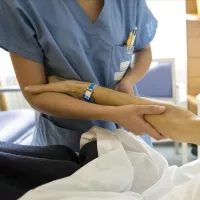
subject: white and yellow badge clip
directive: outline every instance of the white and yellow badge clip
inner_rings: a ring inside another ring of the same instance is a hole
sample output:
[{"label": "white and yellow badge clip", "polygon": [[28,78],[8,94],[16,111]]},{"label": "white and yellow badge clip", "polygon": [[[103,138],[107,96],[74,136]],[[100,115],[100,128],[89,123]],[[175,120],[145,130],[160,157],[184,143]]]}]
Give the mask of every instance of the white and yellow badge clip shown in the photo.
[{"label": "white and yellow badge clip", "polygon": [[126,45],[128,54],[131,54],[133,52],[134,46],[135,41],[137,33],[137,28],[136,26],[132,32],[130,32],[127,42],[126,41]]},{"label": "white and yellow badge clip", "polygon": [[[131,59],[127,61],[121,62],[120,65],[120,71],[115,73],[114,76],[114,80],[116,81],[120,81],[123,77],[130,65],[130,64],[132,61],[133,56],[131,56]],[[135,41],[137,32],[137,27],[135,27],[133,31],[130,33],[127,41],[125,45],[124,45],[127,49],[127,53],[129,54],[133,54],[134,46]]]}]

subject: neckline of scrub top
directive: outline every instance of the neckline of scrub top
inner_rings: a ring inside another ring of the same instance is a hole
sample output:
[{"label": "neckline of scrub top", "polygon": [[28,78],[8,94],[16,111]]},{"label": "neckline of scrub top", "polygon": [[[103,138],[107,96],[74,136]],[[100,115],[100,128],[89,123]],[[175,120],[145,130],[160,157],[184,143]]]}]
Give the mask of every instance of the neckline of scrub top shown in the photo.
[{"label": "neckline of scrub top", "polygon": [[109,23],[109,19],[110,19],[109,15],[111,14],[112,9],[108,9],[113,7],[110,5],[109,7],[109,3],[113,2],[110,0],[104,0],[104,5],[99,15],[95,21],[94,24],[85,12],[81,6],[76,0],[68,1],[66,1],[71,11],[71,13],[74,17],[77,22],[82,26],[82,28],[92,33],[96,33],[100,34],[103,30],[104,32],[105,25]]}]

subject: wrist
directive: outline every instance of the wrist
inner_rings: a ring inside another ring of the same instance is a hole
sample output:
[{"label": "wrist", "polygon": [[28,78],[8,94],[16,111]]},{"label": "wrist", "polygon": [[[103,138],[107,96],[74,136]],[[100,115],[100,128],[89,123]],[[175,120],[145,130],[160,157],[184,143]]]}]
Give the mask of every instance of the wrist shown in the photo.
[{"label": "wrist", "polygon": [[125,75],[126,76],[122,79],[122,83],[123,82],[133,85],[138,81],[138,77],[132,74],[129,74]]},{"label": "wrist", "polygon": [[96,112],[98,120],[106,121],[110,121],[115,122],[115,116],[117,111],[117,107],[113,106],[101,106],[101,108],[99,108],[98,112]]}]

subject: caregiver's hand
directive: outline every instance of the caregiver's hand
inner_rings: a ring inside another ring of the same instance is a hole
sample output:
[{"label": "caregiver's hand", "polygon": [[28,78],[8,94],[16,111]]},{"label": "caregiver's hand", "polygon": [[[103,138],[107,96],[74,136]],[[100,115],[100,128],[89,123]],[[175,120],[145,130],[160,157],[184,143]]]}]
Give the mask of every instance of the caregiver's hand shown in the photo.
[{"label": "caregiver's hand", "polygon": [[161,106],[145,105],[126,105],[124,106],[120,106],[116,108],[116,112],[112,117],[113,122],[121,126],[137,135],[142,135],[146,133],[148,134],[155,139],[158,140],[164,139],[165,137],[158,132],[148,123],[143,119],[143,115],[150,114],[156,115],[165,112],[165,107]]},{"label": "caregiver's hand", "polygon": [[134,95],[133,85],[134,84],[129,81],[125,79],[122,79],[121,82],[116,85],[114,89],[115,90],[120,92],[129,94]]}]

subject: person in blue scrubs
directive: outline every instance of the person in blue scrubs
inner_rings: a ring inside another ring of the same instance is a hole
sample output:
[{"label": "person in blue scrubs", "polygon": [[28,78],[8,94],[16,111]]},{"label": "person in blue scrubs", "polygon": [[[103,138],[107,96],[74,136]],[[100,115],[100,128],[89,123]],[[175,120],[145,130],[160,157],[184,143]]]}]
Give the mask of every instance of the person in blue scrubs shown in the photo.
[{"label": "person in blue scrubs", "polygon": [[[157,21],[149,9],[145,0],[35,0],[0,0],[0,47],[8,51],[11,57],[15,72],[24,96],[30,104],[36,111],[36,126],[32,144],[41,146],[58,144],[70,146],[74,151],[79,151],[79,144],[81,135],[92,127],[97,126],[111,130],[115,130],[118,125],[139,135],[146,133],[151,136],[145,135],[141,137],[149,144],[151,144],[150,136],[160,140],[164,137],[141,118],[145,114],[160,114],[165,110],[157,106],[136,106],[138,105],[115,107],[97,105],[75,99],[69,96],[57,93],[46,93],[38,95],[34,95],[25,91],[25,87],[31,85],[47,83],[47,76],[54,75],[62,77],[66,79],[71,79],[97,83],[102,86],[134,95],[133,86],[147,71],[151,63],[151,52],[150,43],[153,39],[155,35],[157,27]],[[125,45],[128,39],[130,34],[134,29],[138,29],[134,44],[134,49],[128,50]],[[134,68],[132,60],[133,52],[135,56]]]}]

